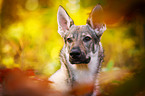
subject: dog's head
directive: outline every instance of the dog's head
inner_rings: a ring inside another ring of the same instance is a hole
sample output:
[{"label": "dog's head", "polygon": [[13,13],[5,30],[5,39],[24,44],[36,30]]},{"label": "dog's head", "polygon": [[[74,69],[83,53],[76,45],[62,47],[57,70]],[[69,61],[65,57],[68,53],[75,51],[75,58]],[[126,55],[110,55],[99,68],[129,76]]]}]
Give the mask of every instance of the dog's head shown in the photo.
[{"label": "dog's head", "polygon": [[91,58],[90,53],[96,54],[94,53],[98,50],[99,50],[98,48],[100,40],[100,38],[103,33],[106,29],[106,27],[103,21],[103,10],[101,6],[99,5],[97,5],[91,12],[86,25],[76,26],[73,21],[69,16],[65,10],[62,6],[59,7],[57,15],[58,29],[59,34],[63,37],[65,42],[65,46],[68,52],[67,52],[69,55],[69,60],[71,64],[88,64],[90,62]]}]

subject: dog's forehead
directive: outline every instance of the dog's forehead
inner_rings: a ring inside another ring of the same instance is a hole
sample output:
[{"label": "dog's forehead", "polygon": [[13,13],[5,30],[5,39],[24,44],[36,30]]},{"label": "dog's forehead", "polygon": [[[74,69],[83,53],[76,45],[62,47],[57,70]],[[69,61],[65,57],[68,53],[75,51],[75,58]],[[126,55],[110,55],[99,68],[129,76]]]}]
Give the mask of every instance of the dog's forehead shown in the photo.
[{"label": "dog's forehead", "polygon": [[70,28],[68,35],[71,36],[76,34],[79,35],[91,35],[92,32],[95,32],[92,30],[91,29],[89,26],[90,25],[82,25],[78,26],[74,25]]}]

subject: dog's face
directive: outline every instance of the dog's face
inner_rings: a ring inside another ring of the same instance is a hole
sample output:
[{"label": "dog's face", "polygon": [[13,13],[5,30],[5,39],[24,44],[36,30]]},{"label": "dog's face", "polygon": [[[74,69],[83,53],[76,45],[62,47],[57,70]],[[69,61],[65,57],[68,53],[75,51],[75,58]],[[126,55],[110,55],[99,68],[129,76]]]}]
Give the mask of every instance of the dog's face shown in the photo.
[{"label": "dog's face", "polygon": [[88,25],[81,26],[77,26],[73,25],[69,30],[70,31],[66,33],[64,38],[65,42],[65,45],[68,51],[69,55],[69,61],[73,64],[88,64],[90,62],[91,58],[92,57],[88,55],[90,54],[88,53],[93,52],[97,49],[94,48],[97,44],[99,41],[99,36],[98,38],[96,34],[93,34],[94,32],[90,30]]},{"label": "dog's face", "polygon": [[[71,64],[88,64],[90,62],[91,58],[90,53],[95,53],[97,50],[99,44],[100,38],[102,34],[106,27],[105,26],[103,23],[102,18],[102,8],[100,5],[97,5],[93,10],[90,15],[90,16],[87,21],[87,24],[85,25],[78,26],[74,25],[73,21],[69,16],[65,10],[60,6],[58,12],[57,16],[58,22],[58,31],[64,39],[65,43],[65,46],[68,52],[67,52],[69,55],[69,60]],[[99,14],[100,15],[97,17],[101,17],[101,18],[99,18],[95,17]],[[101,11],[101,15],[100,13]]]}]

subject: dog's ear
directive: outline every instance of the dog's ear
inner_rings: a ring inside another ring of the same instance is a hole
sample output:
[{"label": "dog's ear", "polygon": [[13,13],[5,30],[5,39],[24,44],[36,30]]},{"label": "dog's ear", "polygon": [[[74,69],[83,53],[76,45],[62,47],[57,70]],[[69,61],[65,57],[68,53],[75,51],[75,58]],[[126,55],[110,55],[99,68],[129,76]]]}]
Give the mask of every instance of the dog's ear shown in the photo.
[{"label": "dog's ear", "polygon": [[103,7],[102,9],[101,4],[100,6],[99,4],[95,6],[91,12],[88,19],[87,20],[87,24],[91,26],[90,27],[94,29],[98,36],[101,36],[106,29],[106,25],[104,23],[103,17],[104,19],[103,12]]},{"label": "dog's ear", "polygon": [[73,21],[69,16],[65,10],[62,6],[59,6],[58,12],[57,15],[58,31],[58,33],[63,37],[66,31],[70,29],[69,28],[75,23]]}]

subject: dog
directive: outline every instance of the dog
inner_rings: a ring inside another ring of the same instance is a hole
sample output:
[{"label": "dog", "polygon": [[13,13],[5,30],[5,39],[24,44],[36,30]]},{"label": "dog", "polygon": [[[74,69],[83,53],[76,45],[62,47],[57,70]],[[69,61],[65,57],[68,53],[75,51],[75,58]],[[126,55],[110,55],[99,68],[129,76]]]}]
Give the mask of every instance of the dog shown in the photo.
[{"label": "dog", "polygon": [[53,82],[52,87],[61,92],[66,93],[73,89],[75,85],[76,86],[79,85],[92,84],[93,88],[91,92],[81,95],[82,96],[96,96],[98,93],[98,75],[101,68],[101,64],[103,60],[104,55],[103,54],[103,49],[100,40],[103,33],[106,29],[106,26],[103,20],[103,11],[102,7],[98,3],[93,9],[88,17],[86,25],[84,25],[76,26],[66,11],[62,6],[59,6],[59,8],[57,14],[58,32],[64,40],[64,45],[60,53],[60,58],[61,68],[48,79]]}]

